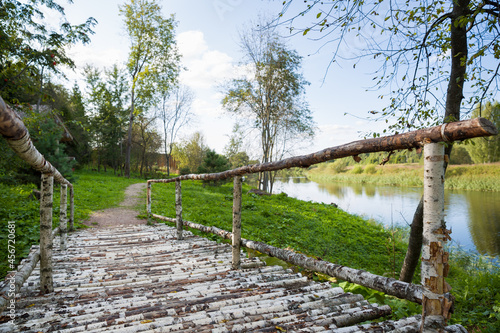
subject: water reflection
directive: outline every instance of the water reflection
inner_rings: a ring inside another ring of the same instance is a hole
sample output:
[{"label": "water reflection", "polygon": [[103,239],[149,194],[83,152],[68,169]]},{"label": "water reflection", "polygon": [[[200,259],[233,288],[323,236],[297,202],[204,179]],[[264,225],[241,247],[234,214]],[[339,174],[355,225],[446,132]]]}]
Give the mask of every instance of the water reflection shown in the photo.
[{"label": "water reflection", "polygon": [[[340,208],[351,213],[376,220],[386,225],[409,225],[422,194],[423,189],[385,186],[377,186],[366,184],[355,184],[324,182],[320,183],[312,182],[305,178],[278,179],[274,185],[275,193],[285,192],[289,195],[303,200],[337,204]],[[452,244],[468,250],[476,250],[482,254],[496,256],[500,255],[500,193],[495,192],[457,191],[445,191],[445,218],[448,228],[452,229]]]},{"label": "water reflection", "polygon": [[477,250],[480,254],[500,254],[500,219],[499,198],[487,193],[480,192],[473,195],[466,194],[470,209],[469,210],[469,230]]}]

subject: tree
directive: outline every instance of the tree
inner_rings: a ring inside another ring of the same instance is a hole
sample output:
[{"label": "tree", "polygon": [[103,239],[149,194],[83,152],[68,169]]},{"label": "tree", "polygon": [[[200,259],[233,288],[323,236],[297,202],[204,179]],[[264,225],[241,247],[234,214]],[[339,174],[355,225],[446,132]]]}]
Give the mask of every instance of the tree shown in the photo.
[{"label": "tree", "polygon": [[[276,32],[268,30],[257,29],[249,31],[241,35],[241,46],[246,58],[246,63],[252,69],[250,74],[242,78],[233,80],[228,83],[228,88],[222,103],[224,108],[228,111],[250,121],[250,126],[258,131],[260,138],[260,144],[262,151],[262,163],[271,162],[279,158],[284,154],[291,143],[291,139],[300,139],[313,136],[313,123],[310,110],[303,97],[307,83],[300,72],[301,64],[301,58],[296,51],[288,48]],[[272,192],[274,173],[264,172],[261,176],[259,188],[265,191]]]},{"label": "tree", "polygon": [[106,170],[107,165],[113,168],[115,172],[121,167],[123,162],[122,141],[125,133],[126,119],[126,110],[124,105],[127,101],[127,87],[124,73],[115,65],[111,70],[105,70],[103,74],[97,69],[89,67],[85,69],[87,83],[89,90],[89,102],[92,112],[91,123],[93,138],[93,146],[97,156],[97,163],[99,171],[102,164]]},{"label": "tree", "polygon": [[67,127],[73,137],[72,141],[68,143],[68,154],[75,157],[79,165],[84,165],[90,162],[91,152],[92,152],[90,126],[90,118],[86,111],[86,107],[83,95],[78,85],[75,83],[72,89],[67,110],[62,116]]},{"label": "tree", "polygon": [[136,161],[139,166],[139,171],[141,176],[144,174],[145,170],[152,171],[153,159],[161,148],[162,142],[160,134],[158,134],[154,126],[156,119],[153,117],[147,117],[143,114],[139,114],[133,130],[133,143],[137,148]]},{"label": "tree", "polygon": [[[31,137],[31,139],[39,152],[67,179],[71,181],[72,177],[73,167],[76,161],[68,156],[66,152],[66,145],[62,142],[63,134],[63,128],[49,115],[58,111],[54,110],[42,114],[33,110],[31,111],[25,110],[27,117],[23,118]],[[18,174],[17,178],[28,183],[33,183],[40,187],[40,172],[35,170],[25,162],[24,165],[20,170],[16,170]]]},{"label": "tree", "polygon": [[[41,97],[44,79],[44,70],[61,75],[60,65],[74,66],[73,60],[67,56],[66,51],[69,46],[78,42],[88,43],[93,32],[92,28],[96,23],[95,19],[89,18],[85,23],[78,25],[71,25],[65,18],[64,8],[56,1],[38,0],[28,1],[2,0],[0,9],[0,90],[6,101],[14,104],[32,102],[35,96]],[[58,12],[63,22],[57,29],[50,30],[47,24],[39,22],[44,18],[44,12],[52,10]]]},{"label": "tree", "polygon": [[243,135],[241,126],[239,124],[235,124],[233,128],[233,134],[231,135],[229,143],[226,146],[224,151],[225,155],[229,161],[232,169],[242,166],[248,165],[250,161],[248,154],[243,150]]},{"label": "tree", "polygon": [[[476,138],[471,140],[473,143],[466,146],[467,151],[472,159],[474,163],[491,163],[500,161],[500,139],[497,137],[490,137],[486,138]],[[500,126],[500,103],[494,103],[488,102],[483,105],[483,107],[479,106],[473,111],[472,116],[476,117],[480,115],[488,119],[494,123],[498,129]]]},{"label": "tree", "polygon": [[[197,172],[205,174],[210,173],[216,173],[225,171],[230,169],[231,165],[228,159],[222,155],[216,153],[214,150],[208,149],[205,154],[205,156],[201,164],[198,168]],[[203,183],[213,183],[213,185],[219,185],[224,181],[218,180],[214,181],[203,181]]]},{"label": "tree", "polygon": [[204,141],[203,135],[199,132],[194,132],[188,139],[182,140],[180,144],[174,144],[173,150],[172,154],[173,154],[178,162],[181,174],[195,173],[202,164],[203,160],[208,149]]},{"label": "tree", "polygon": [[179,56],[175,45],[174,32],[176,24],[173,14],[168,18],[164,18],[161,13],[161,8],[157,0],[131,0],[120,8],[120,14],[124,16],[125,24],[131,43],[127,66],[130,76],[130,94],[131,102],[126,150],[125,171],[125,176],[130,177],[130,158],[132,142],[132,130],[135,116],[148,108],[152,100],[155,83],[160,82],[163,90],[168,83],[173,83],[177,77]]},{"label": "tree", "polygon": [[[370,111],[386,121],[395,120],[385,131],[398,132],[417,127],[458,120],[476,104],[481,104],[485,98],[494,99],[497,92],[500,72],[500,32],[497,19],[500,14],[500,2],[488,0],[478,1],[462,0],[444,1],[385,1],[367,2],[359,0],[347,2],[336,0],[330,2],[316,1],[306,1],[306,7],[288,19],[283,18],[294,1],[287,0],[279,17],[294,31],[307,35],[317,33],[317,39],[324,41],[324,45],[333,49],[332,63],[345,58],[358,61],[368,57],[373,65],[377,59],[380,65],[374,76],[376,89],[389,89],[389,105],[380,111]],[[420,256],[422,241],[422,204],[419,204],[414,216],[410,237],[410,243],[400,277],[404,281],[411,281]],[[350,55],[342,54],[342,47],[355,39],[359,46],[358,54]],[[298,18],[309,15],[315,17],[314,22],[298,29],[293,26]],[[446,154],[450,156],[452,144],[446,148]]]},{"label": "tree", "polygon": [[191,106],[194,98],[194,94],[189,87],[180,85],[174,88],[172,92],[168,90],[160,91],[159,96],[160,100],[160,104],[158,107],[158,117],[162,124],[163,130],[163,138],[164,152],[166,157],[167,171],[167,176],[170,176],[170,161],[172,153],[172,149],[178,133],[181,128],[188,124],[192,117]]}]

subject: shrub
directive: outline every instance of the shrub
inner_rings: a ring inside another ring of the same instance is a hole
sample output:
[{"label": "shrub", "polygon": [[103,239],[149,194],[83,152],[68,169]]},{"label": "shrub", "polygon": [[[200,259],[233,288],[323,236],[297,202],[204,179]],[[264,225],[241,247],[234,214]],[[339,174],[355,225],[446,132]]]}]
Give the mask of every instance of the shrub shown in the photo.
[{"label": "shrub", "polygon": [[367,174],[372,174],[376,173],[377,169],[376,171],[376,166],[374,164],[370,164],[365,167],[364,172]]},{"label": "shrub", "polygon": [[355,165],[351,171],[351,173],[355,174],[359,174],[363,173],[363,167],[359,165],[356,165],[356,167]]},{"label": "shrub", "polygon": [[346,159],[340,159],[336,160],[332,163],[329,164],[329,168],[335,173],[340,173],[345,172],[348,163]]}]

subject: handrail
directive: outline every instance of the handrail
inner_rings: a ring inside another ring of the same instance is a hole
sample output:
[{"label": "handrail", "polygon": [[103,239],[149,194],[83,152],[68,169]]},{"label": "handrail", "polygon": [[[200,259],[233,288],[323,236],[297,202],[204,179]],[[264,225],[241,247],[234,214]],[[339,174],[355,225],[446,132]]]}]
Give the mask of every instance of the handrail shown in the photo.
[{"label": "handrail", "polygon": [[[280,161],[246,166],[218,173],[181,176],[169,179],[152,179],[147,181],[147,210],[148,218],[156,218],[177,224],[178,239],[182,239],[183,225],[206,232],[213,233],[227,239],[232,239],[233,253],[233,268],[237,268],[239,264],[240,245],[275,257],[298,266],[355,283],[401,298],[422,304],[423,308],[422,324],[424,329],[435,324],[443,327],[449,318],[452,298],[448,293],[450,288],[444,280],[448,271],[448,253],[444,251],[443,245],[449,239],[449,231],[444,228],[444,163],[447,158],[444,153],[442,142],[449,143],[470,138],[497,135],[498,131],[492,123],[483,118],[450,123],[421,130],[390,136],[358,141],[335,147],[328,148],[312,154],[288,158]],[[417,148],[425,147],[424,166],[424,236],[425,244],[422,257],[422,286],[404,282],[306,256],[302,254],[274,247],[264,243],[241,239],[241,175],[266,171],[274,171],[294,167],[308,167],[314,164],[345,157],[352,156],[357,160],[357,154]],[[234,177],[233,214],[233,232],[182,220],[182,207],[181,180],[219,180]],[[152,183],[176,183],[176,219],[170,218],[152,213],[151,208]]]},{"label": "handrail", "polygon": [[[73,185],[37,150],[32,141],[27,129],[19,115],[0,98],[0,133],[6,140],[13,151],[34,169],[42,173],[42,181],[40,203],[40,247],[27,258],[31,259],[25,262],[23,266],[18,267],[17,272],[7,278],[13,281],[2,288],[0,295],[0,311],[4,310],[10,302],[5,295],[12,290],[11,285],[18,292],[37,264],[40,259],[40,287],[42,294],[53,292],[52,265],[52,244],[54,236],[59,232],[61,250],[66,250],[67,234],[67,225],[69,221],[69,230],[74,230],[74,196]],[[59,226],[52,231],[53,184],[54,180],[61,185],[61,192]],[[67,190],[68,186],[70,190],[70,212],[68,221],[67,214]]]},{"label": "handrail", "polygon": [[305,168],[312,165],[332,160],[351,156],[356,157],[360,154],[407,149],[422,148],[425,142],[450,142],[477,137],[497,135],[498,132],[494,124],[484,118],[479,117],[473,119],[450,123],[405,133],[389,136],[356,141],[339,146],[327,148],[323,150],[306,155],[291,157],[278,161],[245,166],[223,172],[207,174],[190,174],[168,179],[160,179],[148,180],[148,182],[162,183],[166,183],[185,180],[207,180],[205,181],[228,179],[226,178],[267,171],[275,171],[295,167]]}]

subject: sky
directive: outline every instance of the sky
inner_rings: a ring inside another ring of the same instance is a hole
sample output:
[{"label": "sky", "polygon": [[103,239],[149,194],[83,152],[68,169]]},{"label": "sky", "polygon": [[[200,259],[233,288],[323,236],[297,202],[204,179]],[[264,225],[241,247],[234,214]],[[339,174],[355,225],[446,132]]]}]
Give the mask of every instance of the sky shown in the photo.
[{"label": "sky", "polygon": [[[273,17],[281,11],[282,1],[274,0],[161,0],[163,15],[174,14],[178,25],[176,29],[177,41],[183,65],[188,69],[180,74],[180,81],[194,91],[196,97],[191,108],[197,119],[180,133],[181,138],[198,131],[203,134],[207,145],[221,154],[228,142],[236,119],[225,113],[221,106],[223,95],[220,85],[233,77],[238,71],[243,55],[239,47],[239,33],[260,15]],[[321,44],[301,35],[287,38],[290,47],[294,49],[303,57],[302,69],[305,79],[311,83],[306,89],[306,96],[317,128],[314,140],[297,148],[292,154],[305,154],[361,139],[368,131],[381,131],[385,124],[366,120],[369,110],[382,108],[382,101],[377,97],[380,93],[367,90],[371,85],[370,64],[353,67],[349,62],[333,66],[326,72],[333,52],[327,46],[318,51]],[[127,58],[130,44],[118,8],[125,0],[74,0],[73,4],[65,5],[66,19],[73,24],[81,24],[89,17],[94,17],[98,22],[90,44],[73,46],[69,53],[76,63],[77,70],[68,74],[68,86],[72,86],[75,81],[83,85],[82,69],[87,63],[99,68],[109,68],[115,64],[123,65]]]}]

